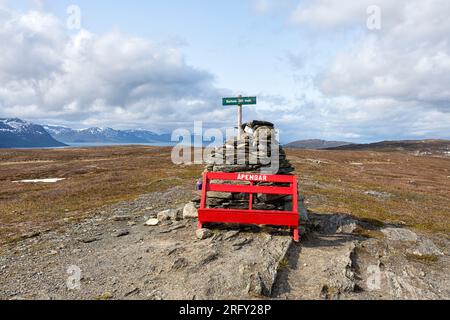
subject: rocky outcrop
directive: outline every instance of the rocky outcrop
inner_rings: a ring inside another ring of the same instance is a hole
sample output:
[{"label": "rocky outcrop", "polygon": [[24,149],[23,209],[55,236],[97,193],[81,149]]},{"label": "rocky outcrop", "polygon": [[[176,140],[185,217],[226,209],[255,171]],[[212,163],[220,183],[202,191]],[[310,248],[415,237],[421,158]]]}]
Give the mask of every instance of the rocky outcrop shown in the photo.
[{"label": "rocky outcrop", "polygon": [[331,214],[311,214],[307,228],[308,232],[302,240],[300,247],[294,246],[288,254],[289,268],[282,270],[276,283],[273,296],[277,298],[290,299],[432,299],[446,299],[450,297],[448,269],[449,258],[443,247],[448,248],[449,242],[443,237],[421,234],[409,229],[396,226],[387,226],[377,223],[358,219],[349,215]]}]

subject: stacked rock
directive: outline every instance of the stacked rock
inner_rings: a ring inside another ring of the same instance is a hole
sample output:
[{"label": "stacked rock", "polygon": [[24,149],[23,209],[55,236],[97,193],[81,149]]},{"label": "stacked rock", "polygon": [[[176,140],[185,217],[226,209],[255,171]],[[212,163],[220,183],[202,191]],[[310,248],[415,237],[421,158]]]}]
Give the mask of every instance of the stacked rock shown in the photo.
[{"label": "stacked rock", "polygon": [[[253,121],[243,125],[243,133],[240,139],[234,138],[226,142],[221,146],[211,150],[209,158],[205,160],[207,164],[205,172],[247,173],[264,174],[274,174],[289,175],[293,173],[295,169],[288,160],[285,152],[277,140],[274,124],[263,121]],[[208,193],[208,207],[213,208],[240,209],[244,209],[248,208],[249,194],[234,194],[214,192]],[[253,208],[256,210],[292,210],[292,197],[280,195],[259,195],[254,198]],[[284,184],[270,183],[265,182],[257,185],[266,186],[285,186]],[[199,207],[200,200],[198,197],[192,201]]]},{"label": "stacked rock", "polygon": [[243,134],[240,139],[234,138],[228,141],[223,145],[212,150],[209,158],[206,159],[207,166],[205,171],[212,172],[241,172],[271,174],[290,174],[295,170],[291,164],[287,159],[286,154],[277,139],[273,123],[262,121],[254,121],[243,125]]}]

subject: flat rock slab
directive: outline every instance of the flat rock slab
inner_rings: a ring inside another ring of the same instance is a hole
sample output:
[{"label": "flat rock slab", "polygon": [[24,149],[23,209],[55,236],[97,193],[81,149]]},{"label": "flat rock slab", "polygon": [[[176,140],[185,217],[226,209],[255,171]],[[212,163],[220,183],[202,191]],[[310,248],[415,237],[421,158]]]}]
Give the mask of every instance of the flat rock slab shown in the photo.
[{"label": "flat rock slab", "polygon": [[[231,240],[222,240],[222,234],[226,234],[224,229],[218,236],[205,240],[192,243],[179,243],[173,242],[169,245],[175,252],[168,257],[164,258],[167,251],[156,247],[154,252],[162,259],[158,261],[168,261],[156,267],[163,270],[156,280],[159,291],[163,299],[245,299],[271,295],[272,288],[276,278],[280,262],[285,256],[292,242],[290,236],[271,236],[265,233],[258,234],[243,232]],[[194,241],[193,227],[186,231],[186,236],[191,237],[190,241]],[[238,240],[243,245],[235,246]],[[183,263],[180,268],[180,259]]]},{"label": "flat rock slab", "polygon": [[407,229],[395,228],[386,228],[382,230],[382,231],[386,238],[390,241],[398,241],[411,242],[415,242],[419,239],[418,238],[417,234],[412,231]]}]

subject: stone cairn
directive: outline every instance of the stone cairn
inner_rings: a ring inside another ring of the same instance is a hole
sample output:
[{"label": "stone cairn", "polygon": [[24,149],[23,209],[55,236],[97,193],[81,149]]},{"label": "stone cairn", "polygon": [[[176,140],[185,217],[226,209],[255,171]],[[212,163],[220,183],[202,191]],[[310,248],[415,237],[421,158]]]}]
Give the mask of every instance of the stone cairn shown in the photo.
[{"label": "stone cairn", "polygon": [[[210,157],[205,160],[207,165],[205,171],[207,172],[245,173],[262,174],[274,174],[289,175],[293,173],[295,169],[288,160],[285,152],[277,140],[274,124],[263,121],[254,121],[243,125],[243,133],[240,139],[234,138],[226,142],[221,146],[216,148],[209,153]],[[240,209],[248,209],[249,194],[236,194],[213,192],[208,193],[208,207],[213,208]],[[254,197],[253,209],[257,210],[292,210],[292,197],[281,195],[258,195]],[[286,186],[282,184],[264,182],[257,184],[261,186]],[[200,197],[197,195],[192,201],[197,209],[200,207]],[[240,184],[239,182],[229,182],[231,183]]]}]

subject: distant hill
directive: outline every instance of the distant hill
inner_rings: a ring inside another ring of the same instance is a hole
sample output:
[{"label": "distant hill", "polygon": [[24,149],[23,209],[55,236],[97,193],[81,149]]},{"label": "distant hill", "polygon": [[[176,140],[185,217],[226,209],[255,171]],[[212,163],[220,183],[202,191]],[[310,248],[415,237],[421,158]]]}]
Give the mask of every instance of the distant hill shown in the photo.
[{"label": "distant hill", "polygon": [[66,145],[58,141],[51,136],[42,126],[27,122],[20,119],[0,119],[0,148],[34,148],[61,147]]},{"label": "distant hill", "polygon": [[52,137],[67,144],[76,143],[146,143],[171,142],[171,136],[167,134],[161,135],[145,130],[117,130],[110,128],[97,128],[97,127],[85,129],[77,130],[61,126],[54,126],[48,125],[44,127]]},{"label": "distant hill", "polygon": [[286,148],[301,149],[322,149],[333,148],[342,146],[351,145],[352,144],[348,142],[336,141],[330,141],[314,139],[315,140],[302,140],[293,142],[286,145],[285,146]]},{"label": "distant hill", "polygon": [[366,151],[378,151],[385,152],[400,151],[415,152],[425,154],[439,154],[450,155],[450,140],[408,140],[406,141],[385,141],[376,143],[366,144],[355,144],[351,145],[328,148],[328,150],[350,150],[359,151],[357,150]]}]

